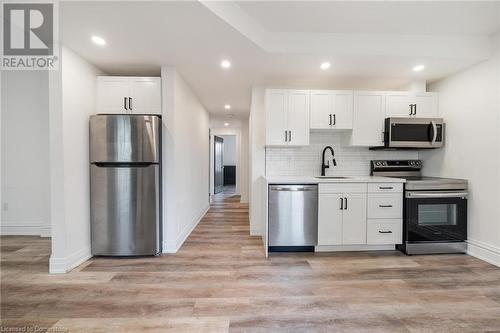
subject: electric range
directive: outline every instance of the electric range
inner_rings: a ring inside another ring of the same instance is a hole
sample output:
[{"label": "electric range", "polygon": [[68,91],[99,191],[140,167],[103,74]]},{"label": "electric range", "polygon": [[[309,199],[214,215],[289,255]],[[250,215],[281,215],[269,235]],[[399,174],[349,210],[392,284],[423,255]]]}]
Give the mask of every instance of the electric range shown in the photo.
[{"label": "electric range", "polygon": [[450,178],[426,177],[421,175],[423,164],[421,160],[372,160],[371,165],[371,175],[380,176],[403,178],[407,181],[404,186],[403,223],[403,243],[396,247],[407,254],[459,253],[465,253],[467,249],[467,191],[468,185],[467,180]]}]

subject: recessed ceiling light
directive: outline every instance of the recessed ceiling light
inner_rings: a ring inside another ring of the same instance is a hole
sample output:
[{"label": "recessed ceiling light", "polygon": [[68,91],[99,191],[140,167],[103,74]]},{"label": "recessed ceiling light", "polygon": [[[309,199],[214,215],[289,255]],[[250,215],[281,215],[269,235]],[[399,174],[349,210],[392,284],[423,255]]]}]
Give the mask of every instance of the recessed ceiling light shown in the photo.
[{"label": "recessed ceiling light", "polygon": [[226,104],[225,106],[224,104],[224,108],[227,110],[231,109],[231,106],[228,104]]},{"label": "recessed ceiling light", "polygon": [[329,69],[331,66],[332,65],[328,62],[323,62],[320,66],[321,69],[324,70]]},{"label": "recessed ceiling light", "polygon": [[224,126],[227,126],[225,127],[229,126],[229,123],[225,122],[227,123],[224,123]]},{"label": "recessed ceiling light", "polygon": [[222,68],[227,69],[231,67],[231,65],[230,61],[226,60],[223,60],[220,65],[221,65]]},{"label": "recessed ceiling light", "polygon": [[98,36],[92,36],[91,39],[95,44],[100,45],[102,46],[106,44],[106,41],[102,38]]},{"label": "recessed ceiling light", "polygon": [[424,68],[425,70],[425,66],[423,65],[415,65],[417,66],[413,67],[413,71],[418,72],[423,70]]}]

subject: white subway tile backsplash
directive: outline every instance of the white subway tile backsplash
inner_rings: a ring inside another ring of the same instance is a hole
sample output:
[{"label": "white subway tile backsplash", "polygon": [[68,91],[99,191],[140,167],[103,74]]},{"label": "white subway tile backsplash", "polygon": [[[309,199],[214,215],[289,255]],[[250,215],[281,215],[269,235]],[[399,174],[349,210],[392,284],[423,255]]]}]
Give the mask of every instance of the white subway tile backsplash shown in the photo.
[{"label": "white subway tile backsplash", "polygon": [[369,175],[370,171],[370,161],[376,159],[418,159],[418,153],[415,151],[372,151],[364,147],[356,147],[342,146],[341,132],[325,131],[312,131],[310,135],[310,145],[302,147],[266,147],[266,176],[315,176],[320,174],[321,170],[321,156],[323,148],[329,145],[334,148],[337,165],[334,168],[331,162],[330,152],[327,156],[330,161],[330,168],[325,170],[327,175],[340,176],[358,176]]}]

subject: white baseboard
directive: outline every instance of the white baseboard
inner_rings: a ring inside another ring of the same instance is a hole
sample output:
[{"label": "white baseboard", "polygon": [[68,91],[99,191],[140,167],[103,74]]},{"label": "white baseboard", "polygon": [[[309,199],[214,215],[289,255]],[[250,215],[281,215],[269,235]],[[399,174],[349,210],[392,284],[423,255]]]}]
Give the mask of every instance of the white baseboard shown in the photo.
[{"label": "white baseboard", "polygon": [[66,257],[62,258],[56,258],[51,255],[49,262],[49,274],[62,274],[66,273],[70,271],[74,268],[78,266],[92,257],[91,252],[91,247],[86,247],[81,249]]},{"label": "white baseboard", "polygon": [[182,232],[181,232],[177,238],[175,246],[173,246],[165,241],[163,243],[162,249],[162,253],[176,253],[181,247],[185,241],[191,233],[199,223],[210,208],[210,205],[207,205],[193,222],[192,224],[186,226]]},{"label": "white baseboard", "polygon": [[391,250],[395,250],[395,244],[390,245],[334,245],[326,246],[328,245],[318,246],[315,247],[315,252],[331,252],[336,251],[340,252],[345,251],[370,251]]},{"label": "white baseboard", "polygon": [[2,221],[0,225],[0,235],[14,235],[33,236],[50,237],[51,233],[51,229],[50,225],[45,225],[43,221]]},{"label": "white baseboard", "polygon": [[500,248],[489,245],[482,242],[477,241],[473,240],[468,240],[467,243],[468,244],[467,248],[467,254],[487,262],[496,266],[500,267]]}]

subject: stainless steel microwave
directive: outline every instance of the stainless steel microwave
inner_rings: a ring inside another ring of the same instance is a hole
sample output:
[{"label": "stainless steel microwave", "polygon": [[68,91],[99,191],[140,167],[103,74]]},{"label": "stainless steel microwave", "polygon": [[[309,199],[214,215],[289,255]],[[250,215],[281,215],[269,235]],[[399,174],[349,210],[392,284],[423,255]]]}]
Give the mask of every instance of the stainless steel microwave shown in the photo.
[{"label": "stainless steel microwave", "polygon": [[442,118],[391,118],[385,118],[384,144],[384,148],[438,148],[443,146],[444,142],[444,133],[445,125]]}]

